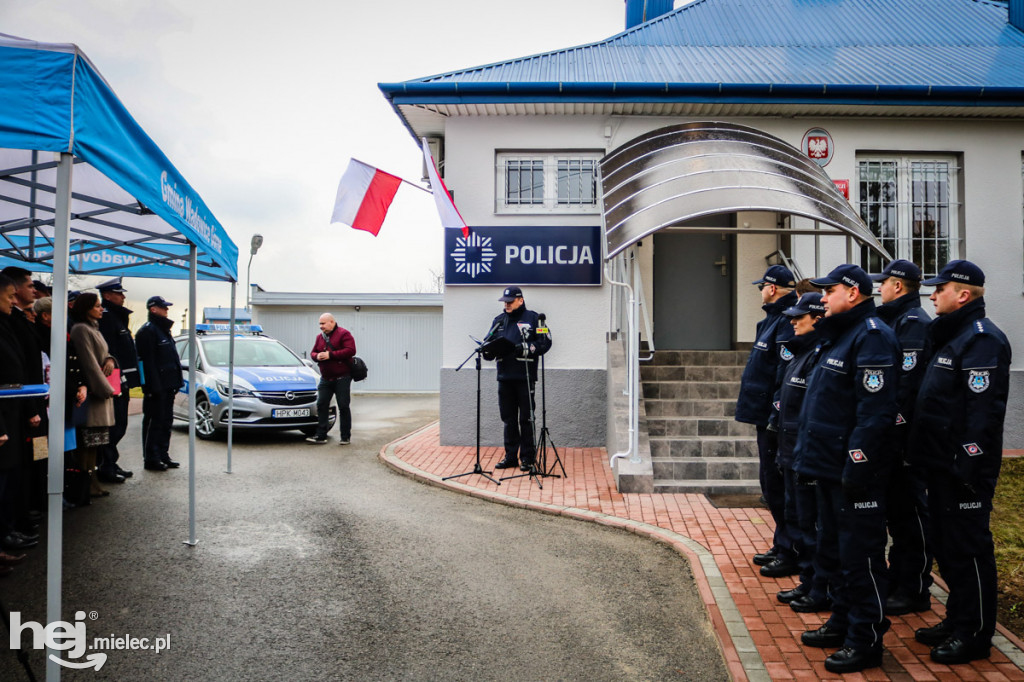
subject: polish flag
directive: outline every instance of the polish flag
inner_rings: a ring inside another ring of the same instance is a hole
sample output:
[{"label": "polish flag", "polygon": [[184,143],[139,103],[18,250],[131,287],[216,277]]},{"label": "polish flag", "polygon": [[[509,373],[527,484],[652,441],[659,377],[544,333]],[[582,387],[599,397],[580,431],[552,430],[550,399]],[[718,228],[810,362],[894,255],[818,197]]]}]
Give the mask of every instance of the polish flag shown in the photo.
[{"label": "polish flag", "polygon": [[426,138],[422,138],[422,147],[431,189],[443,227],[448,228],[461,228],[464,238],[469,238],[470,229],[455,206],[446,187],[440,177],[435,163],[430,152],[428,143]]},{"label": "polish flag", "polygon": [[331,222],[345,224],[357,229],[368,231],[375,236],[378,234],[389,207],[403,179],[351,158],[348,168],[340,181]]}]

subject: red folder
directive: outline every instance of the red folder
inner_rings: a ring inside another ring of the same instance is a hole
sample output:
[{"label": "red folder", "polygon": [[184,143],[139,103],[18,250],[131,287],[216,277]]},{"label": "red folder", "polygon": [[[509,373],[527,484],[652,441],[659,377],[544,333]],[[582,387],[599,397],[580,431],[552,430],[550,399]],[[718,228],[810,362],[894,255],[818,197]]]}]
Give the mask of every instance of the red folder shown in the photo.
[{"label": "red folder", "polygon": [[116,367],[107,378],[113,390],[113,395],[118,397],[121,393],[121,371]]}]

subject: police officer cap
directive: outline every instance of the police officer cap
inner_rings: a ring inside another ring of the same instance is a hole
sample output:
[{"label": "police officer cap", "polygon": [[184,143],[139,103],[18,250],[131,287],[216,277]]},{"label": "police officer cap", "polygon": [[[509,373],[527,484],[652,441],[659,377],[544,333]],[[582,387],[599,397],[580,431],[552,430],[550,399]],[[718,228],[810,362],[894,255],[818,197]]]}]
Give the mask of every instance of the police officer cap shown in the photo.
[{"label": "police officer cap", "polygon": [[771,284],[782,287],[788,288],[792,288],[795,282],[793,274],[789,269],[781,265],[773,265],[768,268],[761,279],[751,282],[755,285],[764,284]]},{"label": "police officer cap", "polygon": [[72,290],[68,292],[67,299],[69,303],[75,300],[79,296],[81,292],[78,290]]},{"label": "police officer cap", "polygon": [[871,279],[876,282],[881,282],[891,277],[895,277],[910,281],[915,281],[920,282],[922,278],[922,274],[920,268],[911,261],[903,259],[898,259],[889,263],[885,268],[881,274],[871,275]]},{"label": "police officer cap", "polygon": [[149,308],[155,306],[163,308],[167,308],[174,304],[166,301],[163,297],[157,295],[151,297],[147,300],[146,307]]},{"label": "police officer cap", "polygon": [[984,286],[985,276],[982,270],[972,262],[965,260],[952,260],[946,264],[936,276],[921,282],[925,285],[934,285],[954,281],[969,285]]},{"label": "police officer cap", "polygon": [[811,314],[817,316],[824,316],[825,310],[822,301],[822,295],[817,292],[809,292],[802,295],[795,305],[783,310],[783,314],[790,317],[798,317],[807,314]]},{"label": "police officer cap", "polygon": [[512,302],[517,298],[523,296],[521,288],[517,286],[509,286],[504,289],[503,294],[498,300],[504,302]]},{"label": "police officer cap", "polygon": [[859,266],[852,264],[843,264],[832,270],[827,276],[811,280],[813,286],[821,288],[841,284],[851,287],[857,287],[860,294],[870,296],[872,292],[872,281],[868,274]]},{"label": "police officer cap", "polygon": [[106,281],[97,286],[97,288],[100,292],[107,293],[126,293],[126,290],[122,286],[122,277],[117,277]]}]

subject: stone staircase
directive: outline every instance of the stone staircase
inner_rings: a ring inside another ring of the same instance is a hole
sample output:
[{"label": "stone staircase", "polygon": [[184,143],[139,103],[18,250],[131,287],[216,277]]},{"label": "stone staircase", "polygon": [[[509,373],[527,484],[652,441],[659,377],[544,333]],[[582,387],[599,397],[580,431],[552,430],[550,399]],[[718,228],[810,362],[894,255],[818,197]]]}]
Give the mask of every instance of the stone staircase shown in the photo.
[{"label": "stone staircase", "polygon": [[641,364],[641,377],[654,479],[654,491],[663,493],[760,494],[755,428],[751,425],[738,423],[733,419],[740,378],[750,351],[656,351],[654,360]]}]

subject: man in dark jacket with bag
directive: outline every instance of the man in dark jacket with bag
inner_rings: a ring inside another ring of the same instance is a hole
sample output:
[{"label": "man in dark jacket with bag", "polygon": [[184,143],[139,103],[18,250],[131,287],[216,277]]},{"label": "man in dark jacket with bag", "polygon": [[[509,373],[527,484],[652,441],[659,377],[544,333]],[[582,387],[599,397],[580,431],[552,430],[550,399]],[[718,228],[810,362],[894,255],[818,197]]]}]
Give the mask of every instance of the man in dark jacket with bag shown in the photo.
[{"label": "man in dark jacket with bag", "polygon": [[537,359],[551,348],[551,338],[540,322],[540,315],[526,308],[522,290],[517,286],[508,286],[499,299],[504,305],[504,311],[492,321],[491,328],[484,340],[485,344],[500,337],[508,341],[513,350],[499,357],[485,354],[485,359],[496,359],[500,416],[504,426],[504,457],[495,465],[495,469],[513,468],[518,465],[522,471],[528,471],[535,465],[536,447],[531,418],[534,407],[534,390],[537,378]]},{"label": "man in dark jacket with bag", "polygon": [[318,386],[317,408],[318,414],[318,427],[316,433],[306,440],[311,443],[324,444],[328,442],[329,420],[329,410],[332,397],[336,399],[341,446],[351,443],[352,421],[350,407],[350,393],[352,378],[350,362],[356,353],[356,344],[351,333],[338,325],[333,315],[324,312],[319,319],[319,325],[321,332],[317,337],[311,352],[311,358],[318,363],[321,376]]},{"label": "man in dark jacket with bag", "polygon": [[159,296],[152,296],[147,300],[148,320],[136,333],[135,342],[143,376],[143,443],[144,469],[154,471],[165,471],[169,468],[176,468],[181,465],[169,457],[169,447],[173,417],[173,406],[174,396],[183,385],[182,370],[179,357],[171,332],[173,322],[168,316],[168,307],[172,304]]},{"label": "man in dark jacket with bag", "polygon": [[138,372],[138,359],[135,343],[129,328],[129,319],[132,311],[124,307],[125,294],[120,276],[98,285],[103,301],[104,314],[99,322],[99,330],[107,343],[109,352],[116,360],[121,376],[121,392],[113,397],[115,424],[109,429],[109,443],[98,448],[99,462],[96,475],[100,481],[110,483],[122,483],[134,473],[119,466],[119,452],[117,446],[126,433],[130,399],[129,390],[141,385]]}]

